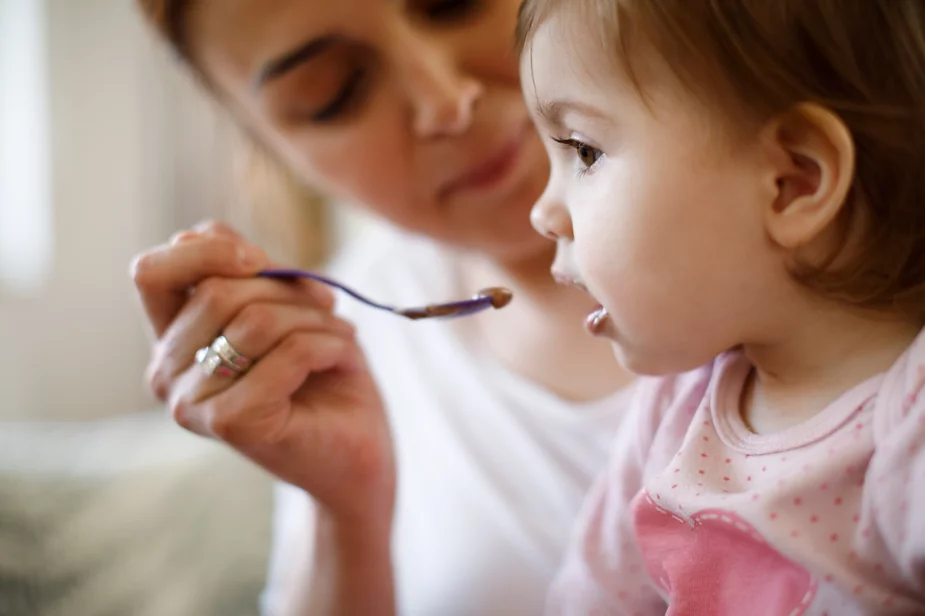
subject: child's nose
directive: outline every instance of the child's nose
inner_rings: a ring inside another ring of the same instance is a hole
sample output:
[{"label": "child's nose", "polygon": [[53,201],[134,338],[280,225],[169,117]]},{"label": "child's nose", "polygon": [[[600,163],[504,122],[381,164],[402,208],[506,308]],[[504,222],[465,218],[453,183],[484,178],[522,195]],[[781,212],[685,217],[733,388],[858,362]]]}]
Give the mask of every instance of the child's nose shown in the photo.
[{"label": "child's nose", "polygon": [[531,222],[535,230],[542,235],[553,240],[564,239],[573,239],[573,230],[570,216],[567,209],[560,200],[544,193],[532,208],[531,213]]}]

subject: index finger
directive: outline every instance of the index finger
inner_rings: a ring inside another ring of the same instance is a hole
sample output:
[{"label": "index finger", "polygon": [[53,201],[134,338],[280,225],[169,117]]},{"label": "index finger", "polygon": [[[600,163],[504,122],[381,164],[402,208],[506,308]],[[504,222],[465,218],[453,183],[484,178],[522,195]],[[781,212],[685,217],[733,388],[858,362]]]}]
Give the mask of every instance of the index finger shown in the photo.
[{"label": "index finger", "polygon": [[145,311],[157,337],[161,336],[187,300],[189,289],[205,279],[212,277],[252,277],[269,264],[269,258],[263,250],[240,239],[223,235],[202,235],[168,246],[161,246],[141,255],[134,260],[131,267],[133,278]]}]

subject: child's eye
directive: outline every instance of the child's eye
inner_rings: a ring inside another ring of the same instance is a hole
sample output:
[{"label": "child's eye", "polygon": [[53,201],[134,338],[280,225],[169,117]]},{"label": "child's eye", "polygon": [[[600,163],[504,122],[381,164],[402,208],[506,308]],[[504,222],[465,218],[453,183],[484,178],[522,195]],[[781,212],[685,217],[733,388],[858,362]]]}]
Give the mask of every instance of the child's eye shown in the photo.
[{"label": "child's eye", "polygon": [[575,147],[579,160],[587,167],[591,167],[601,157],[602,153],[601,151],[591,147],[586,144],[578,142]]},{"label": "child's eye", "polygon": [[577,157],[586,170],[591,168],[603,155],[602,151],[587,144],[571,138],[563,139],[553,138],[554,141],[568,148],[575,150]]}]

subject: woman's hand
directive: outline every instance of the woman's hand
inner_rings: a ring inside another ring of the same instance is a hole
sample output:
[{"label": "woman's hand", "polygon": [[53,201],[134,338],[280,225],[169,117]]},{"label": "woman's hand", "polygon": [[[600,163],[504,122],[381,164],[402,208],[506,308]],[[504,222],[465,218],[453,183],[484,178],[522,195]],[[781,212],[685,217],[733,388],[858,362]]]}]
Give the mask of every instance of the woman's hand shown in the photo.
[{"label": "woman's hand", "polygon": [[[222,224],[209,223],[176,235],[169,243],[142,254],[133,263],[134,280],[156,338],[147,376],[156,397],[168,403],[174,418],[184,428],[225,442],[282,480],[305,489],[333,518],[350,524],[388,528],[394,497],[394,466],[390,437],[381,401],[356,342],[352,326],[333,315],[334,295],[326,288],[310,281],[285,282],[253,277],[271,263],[265,253]],[[256,362],[241,376],[207,375],[193,359],[197,350],[210,344],[219,335],[224,335],[236,351]]]}]

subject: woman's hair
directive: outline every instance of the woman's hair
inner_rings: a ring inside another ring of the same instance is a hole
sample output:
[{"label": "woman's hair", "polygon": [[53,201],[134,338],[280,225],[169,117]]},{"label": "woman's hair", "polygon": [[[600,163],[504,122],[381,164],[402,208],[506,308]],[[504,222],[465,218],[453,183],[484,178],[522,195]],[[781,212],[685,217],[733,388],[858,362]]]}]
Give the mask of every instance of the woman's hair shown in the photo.
[{"label": "woman's hair", "polygon": [[177,54],[185,60],[189,60],[189,52],[185,26],[187,15],[193,0],[137,0],[138,5],[148,22],[158,31],[160,35],[168,41]]},{"label": "woman's hair", "polygon": [[537,29],[555,11],[567,11],[601,34],[572,44],[601,44],[644,95],[645,80],[633,66],[633,50],[640,41],[656,50],[691,94],[735,119],[764,121],[806,102],[817,103],[837,114],[850,130],[856,147],[855,177],[838,226],[845,239],[852,220],[863,220],[865,235],[858,250],[843,251],[846,242],[821,265],[794,268],[794,276],[812,289],[862,307],[898,309],[920,318],[925,317],[925,2],[918,0],[526,0],[521,10],[517,34],[518,47],[522,52]]},{"label": "woman's hair", "polygon": [[[250,136],[242,134],[242,139],[238,142],[239,172],[245,211],[238,214],[246,221],[246,226],[259,237],[266,238],[275,249],[275,254],[304,267],[314,266],[325,259],[330,249],[330,242],[326,233],[328,226],[327,210],[320,196],[306,188],[293,173]],[[175,53],[187,66],[202,85],[209,89],[209,81],[192,59],[186,25],[193,0],[137,0],[138,5],[150,25],[168,42]]]}]

